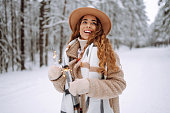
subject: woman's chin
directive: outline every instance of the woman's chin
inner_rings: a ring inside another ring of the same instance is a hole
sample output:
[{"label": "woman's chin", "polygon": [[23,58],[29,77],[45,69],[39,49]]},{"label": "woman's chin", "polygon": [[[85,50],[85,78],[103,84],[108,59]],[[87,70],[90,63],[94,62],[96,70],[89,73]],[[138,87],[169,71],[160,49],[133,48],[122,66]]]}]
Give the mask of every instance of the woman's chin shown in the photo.
[{"label": "woman's chin", "polygon": [[82,40],[88,40],[88,37],[81,37]]}]

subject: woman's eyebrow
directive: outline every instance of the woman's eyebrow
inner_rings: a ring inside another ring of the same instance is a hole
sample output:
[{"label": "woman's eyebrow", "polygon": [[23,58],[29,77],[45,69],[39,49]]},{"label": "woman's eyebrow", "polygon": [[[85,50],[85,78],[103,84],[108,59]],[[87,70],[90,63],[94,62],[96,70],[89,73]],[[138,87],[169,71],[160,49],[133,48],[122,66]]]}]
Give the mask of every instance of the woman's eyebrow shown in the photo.
[{"label": "woman's eyebrow", "polygon": [[98,21],[96,20],[91,20],[96,22]]},{"label": "woman's eyebrow", "polygon": [[84,21],[89,19],[83,19]]}]

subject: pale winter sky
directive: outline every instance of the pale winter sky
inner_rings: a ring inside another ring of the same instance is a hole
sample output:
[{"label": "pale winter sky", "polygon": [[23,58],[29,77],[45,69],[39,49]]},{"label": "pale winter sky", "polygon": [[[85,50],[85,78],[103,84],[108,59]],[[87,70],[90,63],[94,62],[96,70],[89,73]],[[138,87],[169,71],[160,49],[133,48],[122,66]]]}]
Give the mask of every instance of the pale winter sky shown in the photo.
[{"label": "pale winter sky", "polygon": [[144,1],[146,8],[145,7],[146,13],[149,19],[148,24],[150,24],[154,21],[155,17],[157,14],[159,8],[158,3],[159,0],[144,0]]}]

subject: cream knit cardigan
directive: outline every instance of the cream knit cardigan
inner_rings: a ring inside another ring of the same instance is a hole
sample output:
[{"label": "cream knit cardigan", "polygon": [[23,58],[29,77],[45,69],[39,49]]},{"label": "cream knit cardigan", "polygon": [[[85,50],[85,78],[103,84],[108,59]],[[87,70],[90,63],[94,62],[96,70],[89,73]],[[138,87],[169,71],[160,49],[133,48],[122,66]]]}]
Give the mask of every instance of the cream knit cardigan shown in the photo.
[{"label": "cream knit cardigan", "polygon": [[[105,80],[100,80],[100,73],[97,73],[96,69],[99,68],[98,63],[99,61],[97,55],[97,47],[94,47],[93,44],[89,45],[85,51],[83,56],[81,60],[78,63],[77,60],[78,54],[77,52],[80,45],[78,40],[76,39],[75,39],[68,44],[68,46],[65,51],[64,59],[67,65],[68,63],[71,70],[71,74],[74,79],[79,78],[87,77],[89,81],[89,85],[90,85],[88,94],[85,95],[88,96],[92,98],[101,99],[109,99],[110,107],[113,109],[114,113],[120,113],[119,106],[119,96],[126,87],[126,82],[124,79],[124,75],[122,70],[121,67],[119,58],[117,54],[115,54],[116,56],[116,62],[119,67],[120,65],[120,68],[118,72],[114,72],[113,70],[107,70],[107,76],[105,76]],[[63,93],[66,80],[66,79],[63,75],[62,77],[54,81],[52,81],[56,90]],[[74,59],[70,62],[69,63],[69,58]],[[87,75],[83,75],[82,77],[82,73]],[[88,53],[88,58],[87,56]]]}]

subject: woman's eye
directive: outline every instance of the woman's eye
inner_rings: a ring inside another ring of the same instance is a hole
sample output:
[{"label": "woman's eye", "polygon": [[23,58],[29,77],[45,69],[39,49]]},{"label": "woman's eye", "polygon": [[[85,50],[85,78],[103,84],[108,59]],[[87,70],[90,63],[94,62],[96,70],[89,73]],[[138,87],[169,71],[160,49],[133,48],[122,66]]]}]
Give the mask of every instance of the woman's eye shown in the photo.
[{"label": "woman's eye", "polygon": [[86,24],[88,22],[85,21],[81,22]]},{"label": "woman's eye", "polygon": [[93,22],[92,25],[97,25],[97,23],[95,22]]}]

